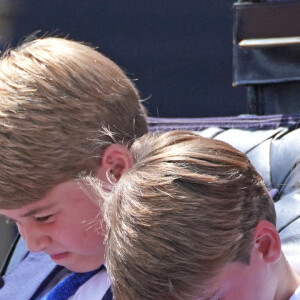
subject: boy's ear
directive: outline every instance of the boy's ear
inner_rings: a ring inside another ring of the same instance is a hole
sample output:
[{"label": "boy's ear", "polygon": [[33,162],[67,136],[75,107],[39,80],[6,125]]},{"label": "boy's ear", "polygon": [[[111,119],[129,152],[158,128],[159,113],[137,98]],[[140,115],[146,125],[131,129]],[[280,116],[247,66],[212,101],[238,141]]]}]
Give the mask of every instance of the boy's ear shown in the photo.
[{"label": "boy's ear", "polygon": [[278,261],[281,255],[281,243],[280,239],[279,234],[274,225],[267,221],[260,221],[256,227],[254,233],[254,251],[267,263],[274,263]]},{"label": "boy's ear", "polygon": [[98,173],[99,177],[101,177],[100,173],[104,174],[111,179],[115,180],[119,180],[122,175],[126,170],[130,169],[133,165],[133,159],[130,152],[128,148],[120,144],[112,144],[105,148],[102,154]]}]

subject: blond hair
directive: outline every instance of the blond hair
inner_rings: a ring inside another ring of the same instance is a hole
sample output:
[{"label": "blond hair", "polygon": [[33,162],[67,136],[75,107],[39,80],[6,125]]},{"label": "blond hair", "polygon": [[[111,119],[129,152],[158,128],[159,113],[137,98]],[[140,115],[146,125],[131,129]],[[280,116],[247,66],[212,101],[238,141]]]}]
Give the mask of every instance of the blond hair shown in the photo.
[{"label": "blond hair", "polygon": [[248,263],[253,237],[253,232],[259,220],[267,220],[275,225],[276,218],[273,202],[269,196],[262,179],[245,155],[224,142],[200,137],[196,134],[185,131],[175,131],[162,134],[147,135],[139,139],[133,144],[131,149],[135,162],[134,167],[123,175],[107,197],[105,207],[105,219],[107,228],[106,247],[106,258],[115,299],[145,300],[168,299],[199,299],[199,294],[206,300],[205,287],[209,280],[214,278],[228,262],[237,261]]},{"label": "blond hair", "polygon": [[[0,142],[1,146],[0,155],[0,208],[17,208],[40,199],[54,186],[64,181],[75,178],[81,172],[93,172],[98,165],[101,153],[105,146],[113,142],[129,144],[136,138],[147,132],[145,113],[139,101],[139,95],[133,84],[116,64],[92,48],[81,43],[61,38],[48,37],[25,43],[14,50],[10,50],[0,59]],[[114,140],[100,135],[100,130],[107,127],[114,132]],[[101,143],[94,142],[98,138]]]}]

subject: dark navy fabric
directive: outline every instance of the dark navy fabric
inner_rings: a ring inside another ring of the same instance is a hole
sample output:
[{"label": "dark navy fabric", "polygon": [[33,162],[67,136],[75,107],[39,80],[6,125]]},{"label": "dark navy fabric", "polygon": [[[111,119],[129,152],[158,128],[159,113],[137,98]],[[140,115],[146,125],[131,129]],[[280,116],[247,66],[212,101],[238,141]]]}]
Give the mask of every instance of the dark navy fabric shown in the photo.
[{"label": "dark navy fabric", "polygon": [[197,131],[212,127],[218,127],[227,129],[232,128],[250,130],[262,130],[275,129],[279,127],[283,127],[291,129],[299,127],[300,114],[277,114],[275,115],[262,116],[250,115],[241,115],[237,117],[197,118],[162,118],[148,117],[148,123],[151,131],[165,131],[185,129],[188,130]]},{"label": "dark navy fabric", "polygon": [[106,293],[102,299],[103,300],[113,300],[113,295],[111,289],[112,288],[109,288]]}]

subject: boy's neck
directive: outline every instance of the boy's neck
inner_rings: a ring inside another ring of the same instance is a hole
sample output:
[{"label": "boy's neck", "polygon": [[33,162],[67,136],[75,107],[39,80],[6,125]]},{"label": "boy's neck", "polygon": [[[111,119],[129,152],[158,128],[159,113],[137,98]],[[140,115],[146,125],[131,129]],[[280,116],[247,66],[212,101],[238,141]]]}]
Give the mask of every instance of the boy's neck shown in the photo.
[{"label": "boy's neck", "polygon": [[276,270],[278,273],[278,283],[275,295],[274,300],[289,300],[292,295],[293,295],[295,291],[300,285],[300,277],[292,267],[290,266],[283,253],[282,253],[278,266]]}]

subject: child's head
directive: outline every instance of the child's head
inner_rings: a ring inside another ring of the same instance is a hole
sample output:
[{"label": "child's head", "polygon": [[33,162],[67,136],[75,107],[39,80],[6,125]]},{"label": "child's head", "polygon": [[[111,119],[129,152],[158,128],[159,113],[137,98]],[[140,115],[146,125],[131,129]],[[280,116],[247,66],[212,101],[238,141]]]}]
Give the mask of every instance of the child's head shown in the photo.
[{"label": "child's head", "polygon": [[[74,179],[81,172],[93,172],[99,165],[100,154],[105,146],[113,142],[100,134],[101,129],[107,127],[114,133],[115,143],[128,144],[147,131],[147,127],[144,112],[140,104],[137,90],[121,69],[113,62],[89,46],[62,38],[44,38],[25,43],[14,50],[10,50],[4,54],[0,61],[0,201],[0,208],[16,208],[40,199],[48,191],[57,184],[70,179]],[[97,138],[101,140],[101,144],[94,142]]]},{"label": "child's head", "polygon": [[[113,288],[116,299],[244,299],[272,299],[265,295],[259,298],[255,293],[264,293],[258,289],[249,291],[249,287],[255,284],[263,284],[266,274],[260,270],[260,264],[253,257],[253,248],[272,253],[268,247],[277,247],[271,260],[277,261],[280,256],[280,241],[274,225],[276,220],[274,206],[261,177],[255,170],[246,156],[226,143],[216,140],[203,138],[193,133],[182,131],[177,131],[156,135],[143,136],[133,144],[131,150],[135,163],[132,169],[126,172],[115,186],[106,203],[107,245],[107,263],[113,283]],[[242,296],[240,287],[241,282],[248,298]],[[231,276],[230,283],[237,281],[230,287],[225,281]],[[253,276],[259,268],[260,273]]]},{"label": "child's head", "polygon": [[[140,103],[138,93],[133,84],[116,64],[89,46],[62,38],[45,38],[26,43],[14,50],[8,51],[0,61],[0,213],[16,222],[20,232],[26,241],[29,250],[37,252],[42,251],[50,255],[55,262],[75,271],[81,272],[97,269],[104,261],[103,233],[95,227],[95,219],[99,217],[99,208],[80,187],[77,178],[83,174],[92,175],[103,181],[107,181],[107,173],[113,172],[118,179],[126,169],[131,167],[131,157],[127,147],[138,137],[147,132],[147,125],[144,111]],[[113,135],[104,134],[105,128],[109,129]]]}]

